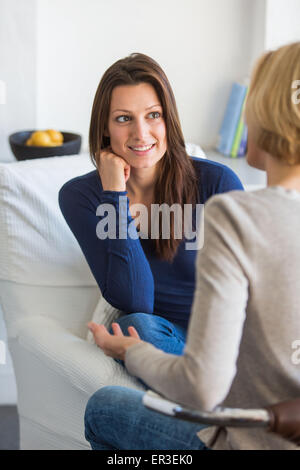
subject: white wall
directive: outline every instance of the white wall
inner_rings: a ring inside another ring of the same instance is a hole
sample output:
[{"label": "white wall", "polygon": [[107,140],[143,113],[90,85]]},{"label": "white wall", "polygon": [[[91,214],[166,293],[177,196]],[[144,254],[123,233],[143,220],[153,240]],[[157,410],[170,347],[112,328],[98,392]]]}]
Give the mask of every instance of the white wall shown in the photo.
[{"label": "white wall", "polygon": [[132,52],[143,52],[153,57],[165,70],[175,93],[186,141],[195,142],[205,147],[214,145],[232,82],[247,75],[253,58],[263,50],[264,32],[264,23],[261,19],[261,12],[264,8],[264,0],[150,0],[109,0],[38,0],[37,31],[37,125],[41,128],[53,127],[82,133],[84,137],[83,148],[87,147],[87,138],[92,101],[99,81],[105,70],[114,62]]},{"label": "white wall", "polygon": [[265,0],[154,0],[150,2],[142,0],[27,0],[0,0],[0,80],[5,80],[7,87],[7,103],[0,106],[0,161],[14,159],[9,148],[7,138],[10,133],[23,129],[51,127],[79,132],[84,135],[83,149],[87,149],[87,138],[92,101],[99,81],[105,69],[118,59],[132,52],[141,51],[154,57],[166,71],[174,90],[186,141],[194,142],[206,147],[213,146],[220,125],[232,81],[246,76],[254,58],[262,51],[264,39],[264,23],[262,19]]},{"label": "white wall", "polygon": [[40,127],[54,127],[82,132],[84,138],[83,147],[87,149],[87,138],[92,101],[99,80],[106,68],[116,60],[134,51],[142,51],[154,57],[166,71],[175,93],[186,140],[208,147],[213,145],[221,122],[231,82],[248,74],[255,58],[263,51],[300,38],[300,0],[184,0],[152,0],[109,0],[0,0],[0,80],[6,81],[7,99],[6,105],[0,104],[0,161],[13,160],[7,141],[8,135],[16,130]]},{"label": "white wall", "polygon": [[0,161],[14,160],[8,144],[8,135],[15,131],[34,128],[36,124],[36,69],[37,65],[36,56],[36,0],[0,0],[0,79],[6,83],[6,104],[0,104]]},{"label": "white wall", "polygon": [[284,44],[300,40],[300,0],[267,0],[266,5],[266,26],[265,49],[274,49]]}]

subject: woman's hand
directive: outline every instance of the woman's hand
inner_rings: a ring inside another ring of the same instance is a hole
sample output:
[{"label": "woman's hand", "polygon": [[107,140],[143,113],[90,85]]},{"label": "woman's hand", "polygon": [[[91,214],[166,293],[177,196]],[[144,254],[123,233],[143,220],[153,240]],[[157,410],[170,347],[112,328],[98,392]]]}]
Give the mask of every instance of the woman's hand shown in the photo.
[{"label": "woman's hand", "polygon": [[101,151],[97,159],[98,167],[98,171],[101,179],[103,190],[116,191],[126,191],[126,183],[129,178],[130,174],[130,166],[123,158],[118,156],[119,155],[114,154],[111,147],[107,147]]},{"label": "woman's hand", "polygon": [[142,341],[134,327],[128,327],[128,331],[130,335],[130,337],[123,335],[121,328],[118,323],[112,323],[113,335],[110,334],[107,329],[104,325],[100,325],[90,321],[87,325],[90,330],[93,334],[95,342],[104,352],[108,356],[125,361],[125,355],[126,351],[129,347]]}]

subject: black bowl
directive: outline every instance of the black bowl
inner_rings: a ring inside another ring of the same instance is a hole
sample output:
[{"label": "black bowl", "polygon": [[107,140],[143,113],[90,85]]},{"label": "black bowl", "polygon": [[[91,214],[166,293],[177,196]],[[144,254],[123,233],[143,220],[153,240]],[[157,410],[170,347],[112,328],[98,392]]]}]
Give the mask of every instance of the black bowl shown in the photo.
[{"label": "black bowl", "polygon": [[26,143],[27,140],[34,131],[32,130],[30,131],[23,131],[14,133],[9,136],[9,141],[11,149],[13,153],[18,161],[22,160],[40,158],[58,156],[72,155],[80,153],[81,143],[81,135],[67,132],[62,132],[63,138],[63,144],[60,146],[51,147],[37,146],[27,146]]}]

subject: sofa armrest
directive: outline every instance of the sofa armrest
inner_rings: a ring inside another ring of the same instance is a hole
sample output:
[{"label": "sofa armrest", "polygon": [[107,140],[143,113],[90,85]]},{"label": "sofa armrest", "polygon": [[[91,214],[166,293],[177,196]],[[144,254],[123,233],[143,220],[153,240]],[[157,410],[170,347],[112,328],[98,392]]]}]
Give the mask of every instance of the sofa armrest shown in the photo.
[{"label": "sofa armrest", "polygon": [[56,321],[52,319],[40,316],[33,316],[18,322],[18,330],[17,339],[21,347],[29,351],[33,354],[42,362],[44,367],[48,367],[68,380],[72,386],[90,395],[100,388],[107,385],[118,385],[141,390],[146,390],[135,377],[130,376],[124,368],[111,358],[105,355],[101,349],[65,329]]}]

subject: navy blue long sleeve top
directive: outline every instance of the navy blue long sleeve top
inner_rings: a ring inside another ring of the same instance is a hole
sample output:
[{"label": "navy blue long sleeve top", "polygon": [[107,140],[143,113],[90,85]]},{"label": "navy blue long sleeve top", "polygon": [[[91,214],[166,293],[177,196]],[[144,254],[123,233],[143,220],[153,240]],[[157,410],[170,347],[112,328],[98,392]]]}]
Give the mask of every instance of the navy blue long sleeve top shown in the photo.
[{"label": "navy blue long sleeve top", "polygon": [[[87,261],[104,298],[114,307],[126,313],[132,313],[141,312],[159,315],[176,324],[187,327],[192,306],[195,283],[195,263],[197,250],[185,250],[185,239],[183,239],[172,262],[165,261],[158,258],[150,239],[139,238],[138,234],[124,238],[118,238],[118,224],[120,208],[119,199],[120,195],[125,203],[125,218],[120,217],[128,228],[133,220],[129,210],[129,200],[127,196],[127,191],[104,191],[98,171],[94,170],[84,175],[76,177],[65,183],[59,191],[59,203],[63,216],[77,240]],[[196,171],[199,187],[199,203],[204,204],[211,196],[233,190],[243,190],[243,186],[235,173],[226,166],[209,160],[191,157]],[[97,207],[102,204],[110,204],[114,206],[116,213],[116,238],[109,237],[101,240],[97,235],[97,225],[103,216],[97,215]]]}]

